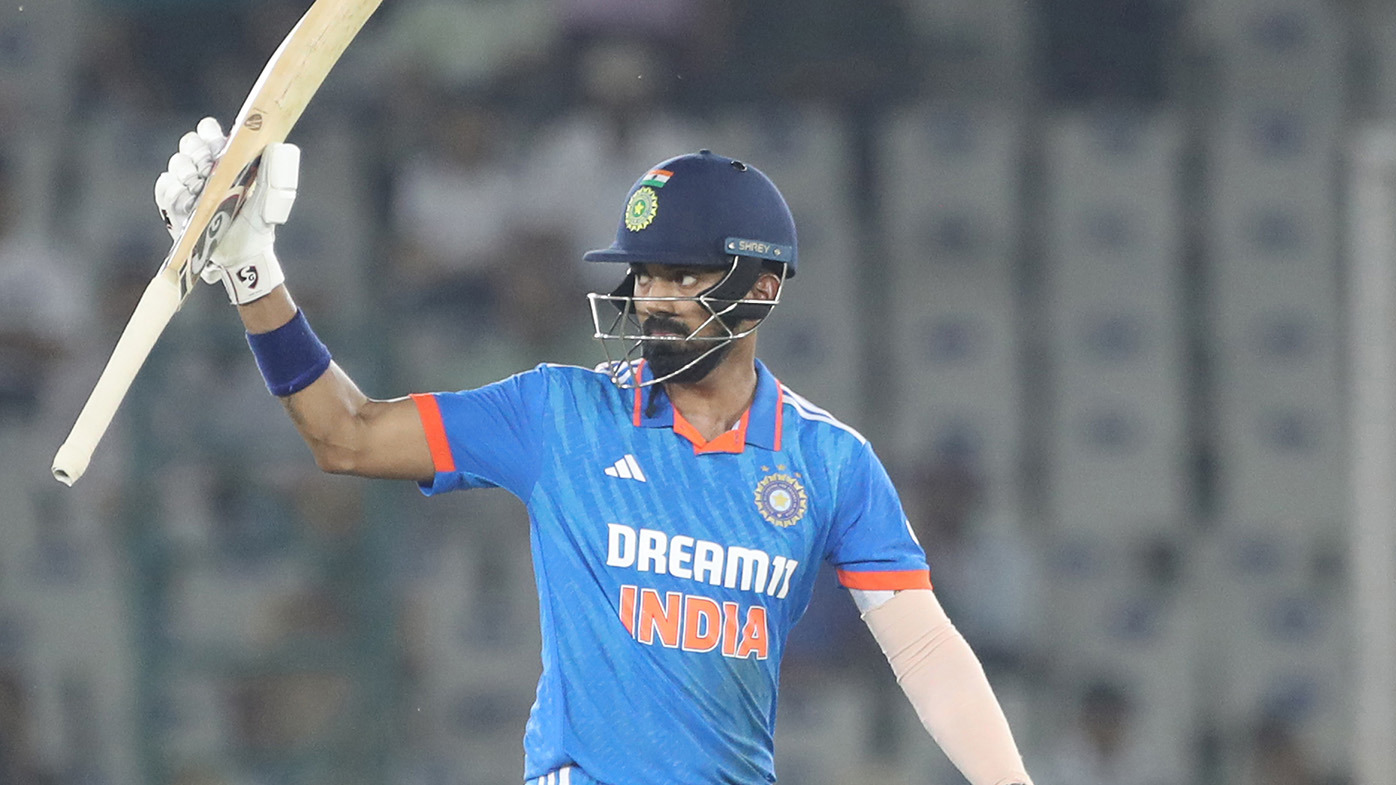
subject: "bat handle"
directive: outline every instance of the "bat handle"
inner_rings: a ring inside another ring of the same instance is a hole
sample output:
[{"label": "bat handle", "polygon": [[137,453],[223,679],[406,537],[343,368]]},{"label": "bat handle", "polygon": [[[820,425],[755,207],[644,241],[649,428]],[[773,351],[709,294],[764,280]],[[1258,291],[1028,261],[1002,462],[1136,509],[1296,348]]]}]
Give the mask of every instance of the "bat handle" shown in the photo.
[{"label": "bat handle", "polygon": [[178,310],[182,301],[178,284],[158,274],[146,288],[116,345],[108,362],[66,439],[55,454],[51,471],[56,479],[71,487],[85,472],[94,451],[109,425],[136,375],[169,321]]}]

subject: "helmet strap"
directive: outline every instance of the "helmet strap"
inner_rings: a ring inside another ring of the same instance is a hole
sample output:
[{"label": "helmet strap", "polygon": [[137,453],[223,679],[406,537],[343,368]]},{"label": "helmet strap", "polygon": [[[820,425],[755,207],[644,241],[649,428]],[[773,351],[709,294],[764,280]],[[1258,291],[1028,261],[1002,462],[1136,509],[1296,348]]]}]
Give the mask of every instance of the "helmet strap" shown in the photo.
[{"label": "helmet strap", "polygon": [[656,416],[661,399],[658,396],[667,394],[662,384],[655,384],[650,386],[645,411],[645,417],[652,418]]},{"label": "helmet strap", "polygon": [[633,297],[636,280],[636,274],[633,272],[628,272],[619,285],[610,294],[612,305],[622,312],[628,309],[628,304]]}]

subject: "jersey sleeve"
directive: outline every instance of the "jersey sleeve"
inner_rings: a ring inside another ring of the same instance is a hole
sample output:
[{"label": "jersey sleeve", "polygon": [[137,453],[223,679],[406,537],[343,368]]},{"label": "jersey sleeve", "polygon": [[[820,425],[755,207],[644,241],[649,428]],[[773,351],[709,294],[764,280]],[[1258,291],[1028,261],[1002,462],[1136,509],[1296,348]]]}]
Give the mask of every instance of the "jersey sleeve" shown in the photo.
[{"label": "jersey sleeve", "polygon": [[544,448],[543,428],[548,390],[548,378],[545,365],[473,390],[413,395],[427,438],[435,469],[434,481],[419,485],[424,494],[432,495],[468,488],[502,487],[526,501],[538,476]]},{"label": "jersey sleeve", "polygon": [[923,549],[916,540],[894,487],[885,469],[870,447],[865,442],[852,459],[839,484],[836,514],[826,559],[836,570],[840,584],[849,589],[880,590],[928,589],[931,585],[928,565]]}]

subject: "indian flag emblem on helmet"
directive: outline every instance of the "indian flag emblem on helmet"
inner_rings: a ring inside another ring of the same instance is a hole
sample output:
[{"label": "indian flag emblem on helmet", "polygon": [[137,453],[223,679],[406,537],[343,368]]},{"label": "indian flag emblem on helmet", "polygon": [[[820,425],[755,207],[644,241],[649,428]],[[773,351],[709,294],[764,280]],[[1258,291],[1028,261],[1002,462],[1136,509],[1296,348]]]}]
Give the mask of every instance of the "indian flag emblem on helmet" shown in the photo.
[{"label": "indian flag emblem on helmet", "polygon": [[641,185],[651,186],[657,188],[662,188],[669,180],[672,175],[672,171],[661,169],[654,169],[649,171],[641,181]]},{"label": "indian flag emblem on helmet", "polygon": [[630,231],[637,232],[649,226],[654,219],[657,212],[657,194],[653,188],[644,186],[634,192],[627,205],[624,221],[625,225]]},{"label": "indian flag emblem on helmet", "polygon": [[799,474],[774,473],[768,475],[759,482],[755,490],[755,501],[758,509],[765,520],[774,525],[782,528],[796,525],[805,515],[808,508],[808,497],[805,489],[799,480]]}]

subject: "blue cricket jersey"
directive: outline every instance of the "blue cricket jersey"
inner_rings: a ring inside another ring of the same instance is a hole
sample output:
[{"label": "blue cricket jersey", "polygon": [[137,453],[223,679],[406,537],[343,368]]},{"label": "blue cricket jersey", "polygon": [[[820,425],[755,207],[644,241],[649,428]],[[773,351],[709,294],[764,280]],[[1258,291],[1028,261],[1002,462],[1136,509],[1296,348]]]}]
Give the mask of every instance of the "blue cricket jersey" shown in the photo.
[{"label": "blue cricket jersey", "polygon": [[[657,388],[621,390],[605,372],[547,364],[476,390],[415,396],[437,470],[427,495],[475,487],[503,487],[525,502],[530,515],[532,556],[540,602],[542,673],[525,735],[525,778],[531,779],[570,764],[608,785],[762,785],[774,781],[773,740],[780,658],[788,633],[808,604],[821,559],[832,563],[844,587],[864,589],[930,588],[928,565],[883,466],[862,436],[784,387],[758,362],[755,400],[734,430],[706,442]],[[626,371],[649,374],[642,361]]]}]

